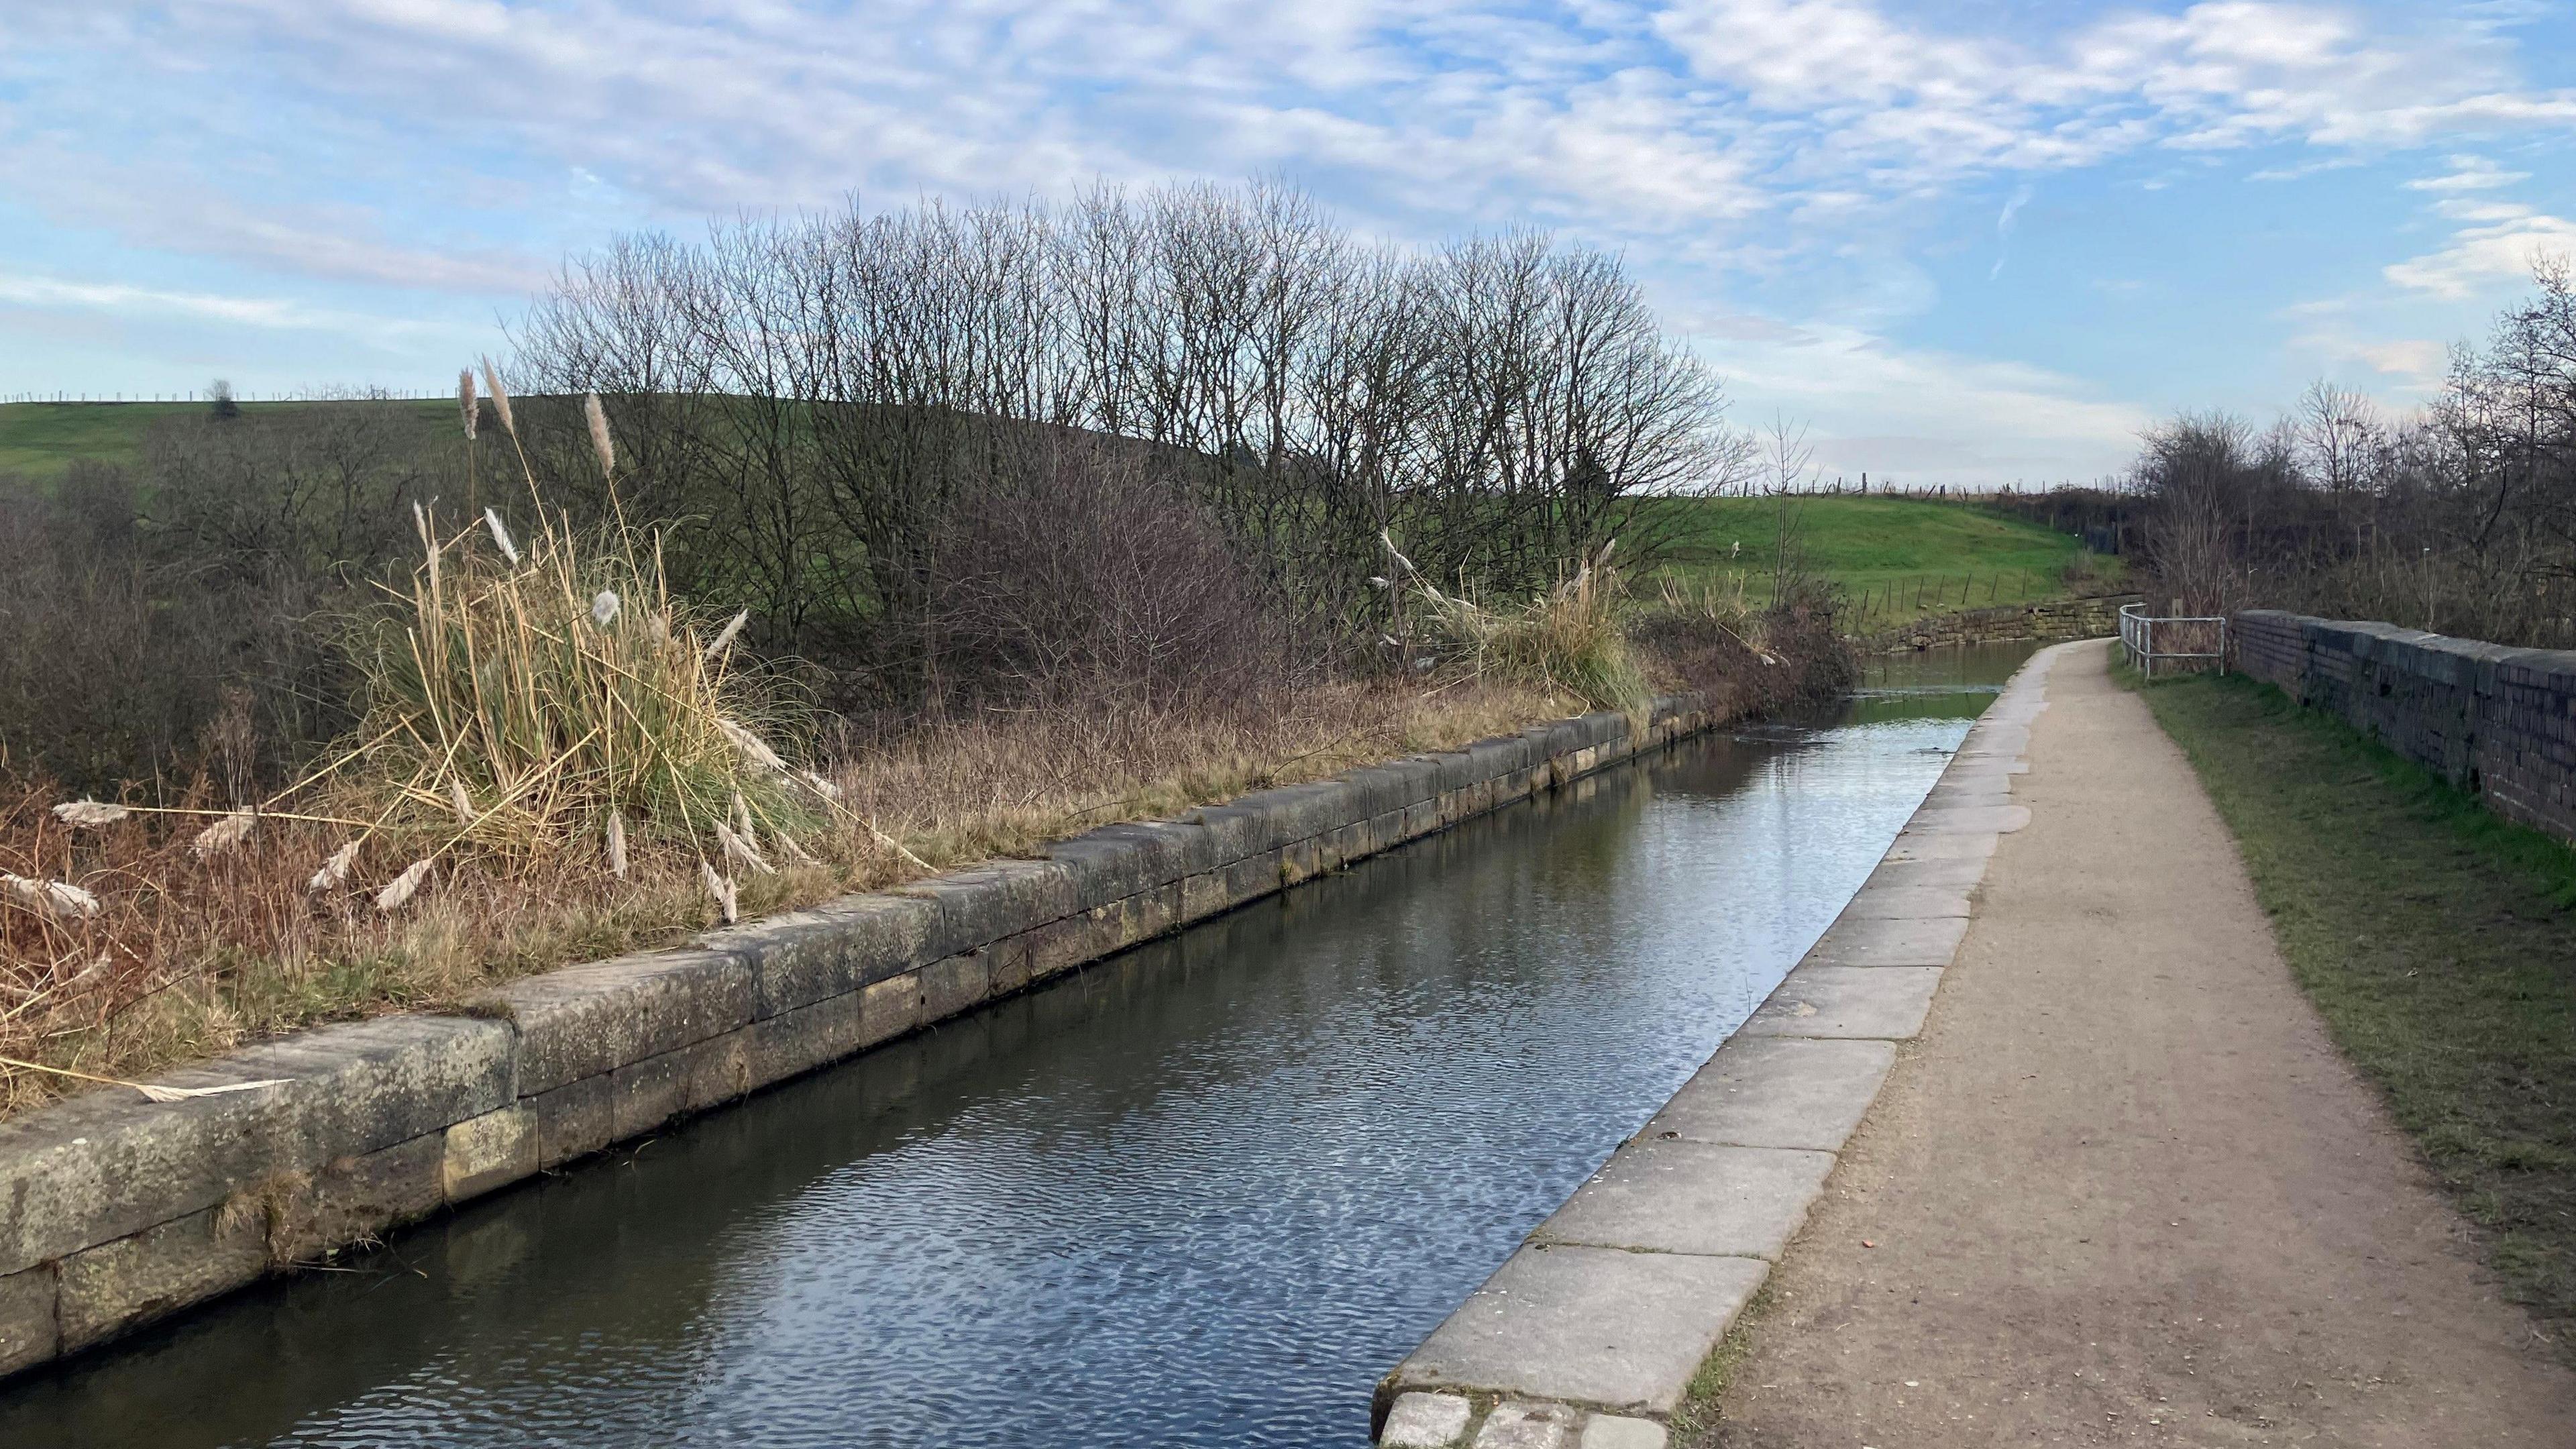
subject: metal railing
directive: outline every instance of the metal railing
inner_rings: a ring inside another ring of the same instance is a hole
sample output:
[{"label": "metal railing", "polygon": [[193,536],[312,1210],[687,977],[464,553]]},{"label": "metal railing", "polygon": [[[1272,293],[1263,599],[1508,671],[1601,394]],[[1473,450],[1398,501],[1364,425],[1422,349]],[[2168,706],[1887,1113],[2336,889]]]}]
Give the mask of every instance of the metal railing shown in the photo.
[{"label": "metal railing", "polygon": [[2143,603],[2122,606],[2119,612],[2120,637],[2128,662],[2152,680],[2159,662],[2187,669],[2206,662],[2225,672],[2228,622],[2224,616],[2150,617]]}]

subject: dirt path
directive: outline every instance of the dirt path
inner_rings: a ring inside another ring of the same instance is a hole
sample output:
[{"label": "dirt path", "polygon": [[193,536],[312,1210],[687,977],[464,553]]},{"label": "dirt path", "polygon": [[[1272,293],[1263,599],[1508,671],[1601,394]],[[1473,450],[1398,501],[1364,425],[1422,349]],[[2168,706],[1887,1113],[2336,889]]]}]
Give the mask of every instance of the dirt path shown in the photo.
[{"label": "dirt path", "polygon": [[2576,1384],[2517,1308],[2499,1299],[2450,1213],[2288,975],[2228,835],[2185,761],[2138,701],[2107,678],[2105,647],[2083,646],[2058,656],[2015,796],[2035,817],[1993,857],[1971,927],[1920,1041],[1910,1044],[1773,1283],[1711,1442],[1733,1448],[2021,1444],[2576,1446]]}]

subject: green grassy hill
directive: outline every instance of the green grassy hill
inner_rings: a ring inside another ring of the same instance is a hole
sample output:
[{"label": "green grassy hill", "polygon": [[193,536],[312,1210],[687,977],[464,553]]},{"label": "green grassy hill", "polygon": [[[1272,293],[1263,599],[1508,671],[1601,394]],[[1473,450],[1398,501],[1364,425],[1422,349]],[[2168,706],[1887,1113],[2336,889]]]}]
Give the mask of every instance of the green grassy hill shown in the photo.
[{"label": "green grassy hill", "polygon": [[[12,474],[37,481],[51,481],[78,458],[125,464],[137,460],[151,426],[166,418],[204,414],[208,405],[201,402],[174,403],[0,403],[0,476]],[[382,406],[422,410],[426,416],[452,417],[456,404],[441,399],[388,401]],[[242,403],[244,413],[265,413],[309,406],[300,402]]]},{"label": "green grassy hill", "polygon": [[1855,632],[1875,630],[1928,614],[2062,597],[2078,590],[2065,577],[2081,558],[2106,578],[2119,560],[2091,560],[2075,537],[1959,503],[1915,498],[1821,495],[1778,498],[1675,499],[1681,536],[1665,572],[1694,587],[1740,587],[1756,602],[1768,597],[1776,542],[1784,518],[1809,567],[1845,590]]}]

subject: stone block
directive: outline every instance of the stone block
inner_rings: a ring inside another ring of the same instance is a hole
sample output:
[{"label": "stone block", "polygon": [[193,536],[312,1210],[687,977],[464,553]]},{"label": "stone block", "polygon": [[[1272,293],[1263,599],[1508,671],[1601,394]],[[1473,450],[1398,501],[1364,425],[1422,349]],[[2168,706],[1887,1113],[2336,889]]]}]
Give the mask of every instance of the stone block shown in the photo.
[{"label": "stone block", "polygon": [[1398,828],[1398,840],[1408,841],[1435,833],[1445,824],[1437,797],[1417,802],[1403,810]]},{"label": "stone block", "polygon": [[1300,884],[1320,874],[1323,868],[1320,862],[1320,840],[1313,838],[1288,843],[1280,849],[1280,880],[1283,888]]},{"label": "stone block", "polygon": [[684,1049],[680,1054],[687,1068],[682,1110],[694,1113],[744,1096],[754,1087],[754,1057],[757,1041],[756,1028],[748,1026]]},{"label": "stone block", "polygon": [[1119,901],[1118,950],[1164,935],[1177,928],[1181,922],[1183,886],[1176,881]]},{"label": "stone block", "polygon": [[1984,805],[1978,806],[1944,807],[1931,806],[1918,810],[1906,827],[1909,833],[1977,834],[2015,832],[2027,826],[2031,817],[2027,807],[2012,805]]},{"label": "stone block", "polygon": [[871,1046],[913,1031],[923,1023],[923,993],[919,973],[908,974],[871,985],[862,994],[861,1045]]},{"label": "stone block", "polygon": [[1324,870],[1340,869],[1372,853],[1372,830],[1369,822],[1363,821],[1331,831],[1318,842],[1318,863]]},{"label": "stone block", "polygon": [[57,1273],[53,1265],[45,1264],[0,1278],[0,1377],[55,1358],[60,1350]]},{"label": "stone block", "polygon": [[1924,884],[1902,885],[1865,884],[1841,913],[1840,923],[1870,919],[1913,920],[1955,917],[1963,919],[1970,915],[1967,889]]},{"label": "stone block", "polygon": [[1993,833],[1917,832],[1909,828],[1898,835],[1884,858],[1888,862],[1935,860],[1973,860],[1981,864],[1992,855],[2000,838]]},{"label": "stone block", "polygon": [[925,1024],[954,1016],[982,1002],[991,990],[991,953],[979,950],[942,959],[923,968],[919,974],[922,991],[921,1019]]},{"label": "stone block", "polygon": [[1739,1035],[1846,1038],[1909,1039],[1919,1033],[1941,975],[1940,968],[1802,966],[1794,970],[1739,1031]]},{"label": "stone block", "polygon": [[1222,805],[1197,807],[1185,817],[1211,835],[1215,858],[1220,866],[1275,848],[1279,842],[1273,835],[1282,827],[1278,817],[1264,808],[1259,794]]},{"label": "stone block", "polygon": [[269,1202],[266,1235],[272,1261],[279,1264],[309,1263],[329,1256],[342,1248],[378,1237],[396,1227],[424,1218],[446,1202],[447,1133],[438,1131],[364,1156],[335,1159],[307,1178],[294,1179],[294,1192],[279,1194]]},{"label": "stone block", "polygon": [[939,917],[922,952],[933,960],[973,950],[1075,912],[1082,907],[1071,868],[1050,859],[997,861],[901,886],[895,893],[934,902]]},{"label": "stone block", "polygon": [[1516,1253],[1388,1377],[1387,1391],[1486,1391],[1527,1398],[1585,1403],[1630,1413],[1669,1415],[1678,1405],[1691,1377],[1766,1275],[1769,1265],[1759,1259],[1628,1252],[1611,1249],[1527,1246]]},{"label": "stone block", "polygon": [[1229,909],[1275,894],[1282,888],[1283,856],[1281,851],[1273,849],[1237,861],[1222,872]]},{"label": "stone block", "polygon": [[621,1066],[611,1072],[613,1141],[624,1141],[656,1129],[683,1113],[689,1105],[690,1065],[685,1048]]},{"label": "stone block", "polygon": [[1385,1449],[1448,1449],[1465,1434],[1472,1412],[1471,1401],[1458,1395],[1411,1393],[1400,1396],[1388,1414],[1378,1442]]},{"label": "stone block", "polygon": [[1181,923],[1189,924],[1217,915],[1234,905],[1226,877],[1222,871],[1208,871],[1184,878],[1181,882]]},{"label": "stone block", "polygon": [[531,1096],[740,1028],[754,1019],[755,995],[751,962],[722,951],[687,949],[637,955],[556,971],[504,986],[478,998],[477,1006],[512,1019],[519,1032],[518,1096]]},{"label": "stone block", "polygon": [[525,1106],[513,1106],[454,1124],[443,1135],[441,1174],[443,1198],[450,1203],[464,1202],[531,1175],[539,1169],[540,1153],[537,1113]]},{"label": "stone block", "polygon": [[1880,967],[1945,967],[1954,956],[1969,924],[1965,914],[1933,917],[1903,918],[1845,915],[1829,928],[1804,958],[1805,964],[1820,966]]},{"label": "stone block", "polygon": [[1667,1449],[1669,1438],[1666,1426],[1650,1420],[1614,1415],[1594,1415],[1585,1424],[1578,1449]]},{"label": "stone block", "polygon": [[1987,866],[1987,858],[1981,856],[1969,858],[1912,859],[1887,859],[1877,866],[1865,883],[1864,889],[1915,889],[1936,888],[1968,893],[1981,883]]},{"label": "stone block", "polygon": [[848,895],[810,909],[767,918],[705,935],[697,945],[744,959],[753,977],[755,1019],[763,1019],[861,989],[866,985],[919,965],[939,916],[935,903],[913,897],[882,894]]},{"label": "stone block", "polygon": [[1730,1039],[1639,1133],[1640,1141],[1678,1140],[1739,1146],[1838,1152],[1859,1124],[1896,1057],[1892,1041],[1745,1036]]},{"label": "stone block", "polygon": [[1532,1235],[1535,1242],[1624,1249],[1633,1251],[1776,1259],[1804,1219],[1836,1160],[1828,1152],[1742,1147],[1649,1138],[1624,1146]]},{"label": "stone block", "polygon": [[[602,1072],[525,1100],[537,1118],[540,1170],[550,1169],[606,1148],[616,1140],[613,1076]],[[803,1011],[772,1019],[778,1023],[791,1023],[806,1015]]]},{"label": "stone block", "polygon": [[851,1055],[860,1049],[863,993],[854,990],[756,1023],[752,1029],[751,1072],[754,1086],[774,1084]]},{"label": "stone block", "polygon": [[1474,1449],[1565,1449],[1572,1444],[1573,1427],[1580,1416],[1578,1411],[1562,1404],[1510,1402],[1502,1402],[1489,1412],[1474,1440]]},{"label": "stone block", "polygon": [[68,1256],[58,1264],[61,1350],[68,1352],[92,1345],[255,1280],[270,1265],[262,1213],[214,1206]]},{"label": "stone block", "polygon": [[0,1277],[131,1234],[186,1213],[216,1206],[247,1186],[342,1156],[361,1155],[511,1102],[511,1032],[507,1025],[464,1017],[402,1016],[329,1027],[153,1078],[163,1085],[201,1088],[284,1077],[284,1085],[158,1104],[121,1091],[91,1093],[0,1125],[0,1160],[9,1164],[9,1186],[0,1192]]}]

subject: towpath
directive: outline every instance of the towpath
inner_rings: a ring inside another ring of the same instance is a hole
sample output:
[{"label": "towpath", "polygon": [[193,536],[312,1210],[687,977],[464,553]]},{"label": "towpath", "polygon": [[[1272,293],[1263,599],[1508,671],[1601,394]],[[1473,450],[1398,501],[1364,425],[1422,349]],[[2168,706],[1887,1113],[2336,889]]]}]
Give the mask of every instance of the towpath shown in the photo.
[{"label": "towpath", "polygon": [[1920,1039],[1902,1045],[1897,1066],[1779,1269],[1725,1397],[1714,1443],[1730,1448],[2046,1444],[2576,1446],[2576,1381],[2479,1268],[2460,1220],[2443,1204],[2371,1093],[2339,1055],[2278,954],[2231,839],[2185,761],[2138,700],[2108,679],[2106,646],[2082,646],[2057,658],[2014,797],[2033,817],[1996,850],[1969,928]]}]

